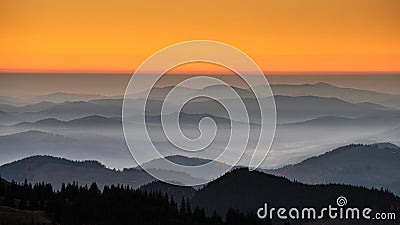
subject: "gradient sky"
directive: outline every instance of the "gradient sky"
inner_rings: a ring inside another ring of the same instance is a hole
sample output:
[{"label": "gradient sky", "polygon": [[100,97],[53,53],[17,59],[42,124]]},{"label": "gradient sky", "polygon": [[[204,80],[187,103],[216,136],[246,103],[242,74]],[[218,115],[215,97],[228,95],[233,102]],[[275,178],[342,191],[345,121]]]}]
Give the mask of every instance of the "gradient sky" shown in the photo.
[{"label": "gradient sky", "polygon": [[[92,0],[0,0],[0,72],[132,72],[140,63],[157,50],[175,43],[195,39],[207,39],[225,42],[242,50],[252,57],[264,71],[276,73],[295,72],[328,72],[337,71],[352,72],[357,71],[400,72],[400,0],[314,0],[206,1],[150,1],[116,0],[112,1]],[[200,71],[205,69],[193,67],[189,70]]]}]

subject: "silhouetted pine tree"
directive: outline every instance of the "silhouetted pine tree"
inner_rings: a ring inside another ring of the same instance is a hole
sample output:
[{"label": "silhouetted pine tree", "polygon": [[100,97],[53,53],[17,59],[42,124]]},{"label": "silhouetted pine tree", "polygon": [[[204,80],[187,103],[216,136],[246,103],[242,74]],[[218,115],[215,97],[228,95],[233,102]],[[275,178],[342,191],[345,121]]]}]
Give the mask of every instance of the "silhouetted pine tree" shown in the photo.
[{"label": "silhouetted pine tree", "polygon": [[186,215],[186,202],[184,197],[183,196],[181,201],[180,208],[180,212],[182,215]]}]

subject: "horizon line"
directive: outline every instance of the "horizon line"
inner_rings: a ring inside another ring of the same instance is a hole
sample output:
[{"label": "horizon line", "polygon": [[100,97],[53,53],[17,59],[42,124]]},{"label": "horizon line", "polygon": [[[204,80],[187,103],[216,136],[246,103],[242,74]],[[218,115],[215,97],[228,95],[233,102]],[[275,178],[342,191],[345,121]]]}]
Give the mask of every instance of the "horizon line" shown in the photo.
[{"label": "horizon line", "polygon": [[[297,71],[293,70],[288,71],[262,71],[266,76],[289,75],[380,75],[400,75],[400,71],[343,71],[339,70],[335,71],[334,70],[316,71],[310,70],[312,71],[300,70]],[[34,71],[25,71],[21,70],[17,71],[9,70],[0,70],[0,75],[9,74],[43,74],[54,75],[58,74],[63,75],[69,74],[74,75],[130,75],[134,74],[134,71],[111,71],[113,70],[105,71],[93,71],[95,70],[79,71],[75,70],[63,71],[58,70],[50,71],[45,70],[41,71],[40,70]],[[180,72],[169,73],[165,73],[165,75],[234,75],[234,72],[229,73],[220,71],[178,71]],[[151,72],[147,73],[150,74]]]}]

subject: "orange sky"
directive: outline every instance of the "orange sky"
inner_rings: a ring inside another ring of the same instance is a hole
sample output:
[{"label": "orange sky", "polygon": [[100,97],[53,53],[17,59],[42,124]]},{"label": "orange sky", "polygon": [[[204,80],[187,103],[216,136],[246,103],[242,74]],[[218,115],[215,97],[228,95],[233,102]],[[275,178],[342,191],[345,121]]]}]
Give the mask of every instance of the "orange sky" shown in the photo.
[{"label": "orange sky", "polygon": [[[283,72],[343,71],[386,72],[400,72],[400,0],[291,0],[229,1],[225,0],[211,1],[151,1],[116,0],[112,1],[92,0],[0,0],[0,72],[128,72],[132,72],[140,63],[157,50],[177,42],[195,39],[210,39],[230,44],[242,50],[252,57],[264,71],[276,73]],[[191,69],[202,71],[204,67]]]}]

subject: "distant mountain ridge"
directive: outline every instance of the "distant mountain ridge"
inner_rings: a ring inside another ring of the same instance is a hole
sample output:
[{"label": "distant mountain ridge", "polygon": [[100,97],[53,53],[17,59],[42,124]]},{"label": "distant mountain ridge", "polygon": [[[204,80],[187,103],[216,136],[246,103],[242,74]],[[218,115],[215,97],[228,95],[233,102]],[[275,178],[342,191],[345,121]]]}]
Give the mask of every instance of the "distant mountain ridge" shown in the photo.
[{"label": "distant mountain ridge", "polygon": [[388,189],[396,194],[400,196],[400,147],[390,143],[379,143],[375,144],[367,145],[356,144],[343,146],[318,156],[311,157],[297,164],[285,166],[281,168],[273,170],[265,170],[265,172],[286,177],[295,180],[306,183],[314,184],[329,183],[341,183],[371,187]]},{"label": "distant mountain ridge", "polygon": [[[44,102],[23,107],[16,107],[8,105],[0,105],[0,109],[3,113],[0,114],[0,124],[5,125],[9,125],[21,122],[31,122],[50,118],[54,118],[60,120],[71,120],[94,115],[105,117],[122,117],[122,99],[95,99],[97,100],[67,102],[59,103],[48,103]],[[362,116],[372,114],[377,114],[387,111],[395,110],[375,103],[370,103],[366,102],[358,103],[351,103],[335,97],[303,96],[292,96],[274,95],[279,122],[285,123],[290,122],[298,122],[303,120],[312,119],[319,116],[331,116],[354,117]],[[203,99],[186,104],[182,111],[188,114],[207,113],[217,116],[226,117],[226,113],[217,102],[209,100]],[[149,99],[147,103],[148,105],[148,115],[159,115],[163,102],[159,100]],[[253,98],[243,98],[244,103],[248,108],[250,115],[257,114],[257,101]],[[141,104],[146,100],[142,99],[129,99],[126,101],[132,101]],[[229,99],[225,101],[235,101],[237,100]],[[298,112],[294,114],[294,109]],[[174,104],[169,102],[165,104]]]},{"label": "distant mountain ridge", "polygon": [[73,93],[55,92],[57,93],[52,93],[35,97],[33,100],[40,101],[40,102],[45,101],[51,102],[60,103],[68,101],[85,101],[102,98],[103,99],[108,98],[108,96],[97,94],[85,94]]},{"label": "distant mountain ridge", "polygon": [[67,102],[78,101],[87,101],[99,99],[113,99],[122,97],[120,96],[107,96],[102,94],[90,93],[79,93],[57,92],[46,94],[41,95],[24,97],[16,97],[0,96],[0,110],[7,109],[12,110],[9,112],[21,112],[25,109],[34,109],[38,108],[38,106],[42,105],[42,107],[48,107],[44,104],[55,104]]},{"label": "distant mountain ridge", "polygon": [[[270,84],[271,88],[274,95],[299,96],[308,96],[331,97],[338,98],[353,103],[371,102],[389,107],[399,108],[400,104],[399,95],[383,93],[375,91],[352,88],[344,87],[339,87],[326,83],[321,82],[313,84]],[[88,101],[102,99],[112,99],[121,98],[121,96],[108,96],[100,94],[86,94],[59,92],[23,99],[8,97],[4,96],[0,96],[0,111],[3,111],[1,104],[16,105],[20,107],[27,107],[25,106],[21,106],[21,102],[25,102],[32,106],[38,103],[44,102],[55,103],[63,103],[69,101]],[[219,88],[219,85],[215,85],[200,89],[185,87],[179,87],[178,89],[182,95],[193,94],[206,94],[212,92],[218,92],[223,89]],[[156,100],[162,100],[173,87],[174,86],[168,86],[164,87],[157,87],[152,89],[150,97]],[[254,96],[249,89],[232,86],[243,98],[246,98]],[[143,93],[137,93],[129,97],[138,99],[139,98],[144,98]]]},{"label": "distant mountain ridge", "polygon": [[[0,173],[1,177],[9,181],[13,180],[17,182],[23,182],[26,178],[30,183],[43,182],[51,183],[56,188],[60,188],[62,183],[77,182],[81,185],[90,184],[95,181],[100,187],[105,185],[118,184],[122,184],[137,188],[141,186],[156,180],[140,168],[132,168],[121,170],[123,171],[109,169],[97,161],[73,161],[58,157],[38,155],[25,158],[20,160],[0,166]],[[192,182],[199,181],[197,179],[186,174],[168,170],[163,171],[176,176],[183,176],[183,179],[187,179]]]},{"label": "distant mountain ridge", "polygon": [[[370,102],[383,105],[389,107],[399,108],[400,104],[399,95],[390,94],[367,90],[343,87],[339,87],[323,82],[312,84],[270,84],[274,96],[279,95],[290,96],[294,97],[299,96],[313,96],[338,98],[353,103],[357,103]],[[221,91],[220,85],[213,85],[202,89],[186,88],[179,87],[179,93],[183,96],[190,94],[195,94],[199,95],[213,93],[230,98],[233,96],[226,96]],[[166,95],[173,87],[169,86],[160,88],[159,87],[152,90],[150,98],[159,100],[163,99]],[[232,86],[239,94],[243,98],[248,98],[254,96],[249,89]],[[142,98],[144,97],[143,93],[138,93],[129,97],[136,98]]]},{"label": "distant mountain ridge", "polygon": [[310,126],[331,127],[335,127],[339,126],[344,127],[369,127],[373,126],[378,127],[385,127],[387,128],[396,127],[396,124],[400,124],[400,114],[392,113],[384,113],[381,115],[370,115],[362,116],[354,118],[350,118],[338,116],[323,116],[317,117],[313,119],[298,122],[283,124],[281,125],[290,126]]},{"label": "distant mountain ridge", "polygon": [[[369,145],[354,144],[341,147],[320,155],[309,158],[300,163],[272,170],[263,170],[267,173],[282,176],[299,181],[312,184],[335,183],[341,183],[378,188],[382,187],[400,195],[400,175],[398,172],[400,169],[400,147],[390,143],[378,143]],[[46,172],[41,170],[43,165],[55,165],[57,168],[62,169],[80,167],[96,171],[100,174],[93,177],[101,180],[100,184],[114,181],[110,173],[117,177],[117,181],[126,182],[124,172],[133,172],[133,176],[139,171],[143,172],[140,167],[118,171],[111,170],[96,161],[80,162],[76,162],[64,159],[47,156],[33,156],[0,166],[0,175],[9,180],[13,179],[21,181],[26,178],[32,179],[37,182],[39,177],[48,181],[56,178],[56,183],[61,181],[63,177],[68,179],[72,179],[78,174],[62,173],[58,175],[52,174],[53,178],[46,178]],[[194,158],[175,155],[173,156],[167,156],[166,159],[180,165],[193,166],[201,165],[210,162],[210,159]],[[168,171],[168,166],[164,165],[163,161],[156,159],[142,165],[147,168]],[[86,172],[83,169],[77,176],[83,182],[90,183],[91,181],[88,176],[79,177]],[[221,169],[229,170],[230,166],[222,163],[214,164],[219,168],[209,168],[212,169]],[[201,178],[203,174],[192,174],[187,179],[194,179]],[[42,134],[39,132],[31,131],[28,135],[37,135],[40,139]],[[108,177],[104,182],[102,177]],[[57,170],[50,169],[50,171],[57,172]]]},{"label": "distant mountain ridge", "polygon": [[42,101],[42,102],[34,104],[32,104],[24,106],[16,106],[8,104],[0,104],[0,109],[1,111],[10,112],[37,112],[52,108],[53,107],[58,103],[46,102],[48,101]]},{"label": "distant mountain ridge", "polygon": [[49,118],[43,119],[33,122],[22,122],[17,124],[11,125],[9,126],[30,126],[28,125],[35,126],[54,126],[71,125],[75,125],[80,124],[83,126],[88,125],[92,125],[97,123],[101,123],[102,125],[106,125],[111,123],[113,124],[117,122],[121,122],[121,118],[115,117],[110,118],[108,117],[101,116],[95,115],[90,115],[92,116],[87,116],[80,118],[74,119],[67,121],[60,120],[55,118]]},{"label": "distant mountain ridge", "polygon": [[382,105],[388,107],[396,108],[400,108],[400,95],[387,94],[374,91],[351,88],[339,87],[325,83],[322,82],[314,84],[277,84],[271,85],[272,90],[275,95],[302,96],[308,95],[312,96],[329,97],[333,97],[337,98],[353,103],[357,103],[370,102]]},{"label": "distant mountain ridge", "polygon": [[389,111],[397,111],[376,104],[356,103],[350,103],[338,98],[329,97],[307,96],[284,96],[276,95],[275,98],[278,121],[280,123],[301,121],[303,120],[312,119],[323,116],[357,117],[378,114]]}]

